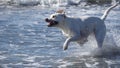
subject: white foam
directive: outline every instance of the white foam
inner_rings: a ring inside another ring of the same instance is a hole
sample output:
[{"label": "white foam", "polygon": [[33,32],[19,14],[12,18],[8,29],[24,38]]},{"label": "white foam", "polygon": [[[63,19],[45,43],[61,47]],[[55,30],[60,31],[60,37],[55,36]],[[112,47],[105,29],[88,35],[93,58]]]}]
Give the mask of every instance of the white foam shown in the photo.
[{"label": "white foam", "polygon": [[[68,0],[0,0],[1,4],[0,2],[0,5],[8,5],[6,4],[11,5],[16,5],[29,6],[35,6],[40,5],[44,7],[48,6],[51,7],[56,7],[63,6],[67,6],[67,4],[70,5]],[[80,0],[77,0],[74,2],[78,1]],[[72,3],[73,5],[73,2]]]},{"label": "white foam", "polygon": [[120,47],[116,46],[117,45],[104,44],[102,48],[95,48],[91,53],[91,55],[97,57],[98,56],[107,57],[110,56],[108,57],[113,56],[120,55]]}]

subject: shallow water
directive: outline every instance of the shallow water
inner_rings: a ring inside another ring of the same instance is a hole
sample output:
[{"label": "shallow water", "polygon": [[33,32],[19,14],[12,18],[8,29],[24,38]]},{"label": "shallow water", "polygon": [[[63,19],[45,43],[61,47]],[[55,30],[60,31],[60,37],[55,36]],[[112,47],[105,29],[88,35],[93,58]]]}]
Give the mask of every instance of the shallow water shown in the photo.
[{"label": "shallow water", "polygon": [[[99,51],[95,48],[97,47],[95,42],[91,37],[89,42],[88,42],[82,47],[74,43],[70,43],[68,50],[64,51],[62,50],[62,46],[65,40],[65,38],[57,28],[48,28],[44,20],[47,17],[51,14],[54,13],[56,8],[48,8],[32,7],[26,8],[28,7],[13,8],[9,7],[11,8],[0,8],[0,68],[119,68],[120,66],[120,58],[119,54],[120,52],[118,47],[115,47],[120,45],[120,30],[119,32],[120,26],[120,12],[120,8],[118,7],[110,12],[110,13],[105,22],[106,22],[107,30],[107,34],[106,39],[104,43],[105,47],[102,51]],[[68,7],[64,9],[67,11],[67,15],[78,17],[84,15],[89,15],[98,17],[102,16],[102,14],[106,8],[102,7],[93,8],[94,6],[89,9],[90,7],[83,8],[79,7]],[[100,54],[101,56],[98,55]]]}]

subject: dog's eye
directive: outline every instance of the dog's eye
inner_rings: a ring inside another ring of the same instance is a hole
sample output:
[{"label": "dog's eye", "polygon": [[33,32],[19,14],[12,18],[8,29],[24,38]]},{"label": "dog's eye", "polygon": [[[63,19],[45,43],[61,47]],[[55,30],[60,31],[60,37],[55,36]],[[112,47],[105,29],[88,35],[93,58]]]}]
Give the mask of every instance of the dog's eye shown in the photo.
[{"label": "dog's eye", "polygon": [[57,17],[55,16],[51,17],[53,18]]}]

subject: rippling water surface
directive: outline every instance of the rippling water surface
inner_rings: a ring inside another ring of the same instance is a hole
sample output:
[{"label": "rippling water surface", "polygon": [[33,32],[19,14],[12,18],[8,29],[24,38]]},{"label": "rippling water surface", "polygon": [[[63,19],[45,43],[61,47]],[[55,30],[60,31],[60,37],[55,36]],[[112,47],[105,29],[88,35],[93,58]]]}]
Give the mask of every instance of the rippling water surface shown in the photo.
[{"label": "rippling water surface", "polygon": [[[65,40],[65,38],[57,28],[48,28],[44,20],[47,17],[51,14],[55,12],[55,8],[48,8],[32,7],[27,8],[23,7],[24,8],[0,8],[0,68],[120,68],[120,58],[119,53],[120,53],[119,49],[120,41],[120,14],[120,8],[118,7],[110,12],[110,13],[105,22],[106,22],[107,30],[107,34],[106,39],[104,43],[104,47],[102,51],[97,50],[96,47],[97,47],[95,41],[91,38],[90,37],[90,41],[85,44],[85,46],[81,47],[75,43],[71,43],[69,46],[68,50],[64,51],[62,50],[62,46]],[[68,7],[67,9],[66,7],[67,15],[74,16],[78,17],[84,15],[89,15],[98,17],[102,16],[102,14],[106,8],[102,7],[93,8],[93,7],[86,8],[74,7]],[[101,56],[102,54],[102,57],[98,57],[100,53]]]}]

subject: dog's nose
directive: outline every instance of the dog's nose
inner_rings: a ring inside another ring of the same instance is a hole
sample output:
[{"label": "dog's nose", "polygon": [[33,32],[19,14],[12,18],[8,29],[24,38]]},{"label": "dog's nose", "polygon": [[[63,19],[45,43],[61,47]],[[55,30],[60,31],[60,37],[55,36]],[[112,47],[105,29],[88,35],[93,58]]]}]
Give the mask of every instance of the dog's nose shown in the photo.
[{"label": "dog's nose", "polygon": [[47,18],[44,20],[47,22],[49,22],[49,19]]}]

